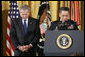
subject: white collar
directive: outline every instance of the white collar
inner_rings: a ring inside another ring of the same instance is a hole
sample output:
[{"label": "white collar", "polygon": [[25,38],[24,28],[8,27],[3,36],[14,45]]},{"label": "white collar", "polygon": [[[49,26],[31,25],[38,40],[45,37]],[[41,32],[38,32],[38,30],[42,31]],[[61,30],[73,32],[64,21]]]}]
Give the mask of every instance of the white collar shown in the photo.
[{"label": "white collar", "polygon": [[22,19],[23,22],[24,20],[28,21],[28,17],[27,19]]},{"label": "white collar", "polygon": [[24,20],[26,20],[27,27],[28,25],[28,18],[26,19],[22,19],[22,23],[24,24]]}]

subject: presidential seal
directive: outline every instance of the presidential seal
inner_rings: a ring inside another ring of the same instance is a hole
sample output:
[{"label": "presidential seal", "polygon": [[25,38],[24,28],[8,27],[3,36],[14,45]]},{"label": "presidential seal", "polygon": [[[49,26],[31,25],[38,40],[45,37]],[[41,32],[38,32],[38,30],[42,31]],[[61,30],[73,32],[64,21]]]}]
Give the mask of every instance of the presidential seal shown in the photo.
[{"label": "presidential seal", "polygon": [[66,34],[61,34],[57,39],[57,41],[56,41],[59,48],[63,49],[67,49],[71,46],[72,42],[72,40],[70,36]]}]

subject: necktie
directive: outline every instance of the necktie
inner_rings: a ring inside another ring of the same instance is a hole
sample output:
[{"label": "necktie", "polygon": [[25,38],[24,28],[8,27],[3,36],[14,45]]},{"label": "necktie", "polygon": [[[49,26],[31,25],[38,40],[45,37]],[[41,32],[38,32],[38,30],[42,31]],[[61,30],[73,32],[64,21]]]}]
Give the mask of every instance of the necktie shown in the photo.
[{"label": "necktie", "polygon": [[24,20],[24,31],[26,35],[27,29],[26,20]]}]

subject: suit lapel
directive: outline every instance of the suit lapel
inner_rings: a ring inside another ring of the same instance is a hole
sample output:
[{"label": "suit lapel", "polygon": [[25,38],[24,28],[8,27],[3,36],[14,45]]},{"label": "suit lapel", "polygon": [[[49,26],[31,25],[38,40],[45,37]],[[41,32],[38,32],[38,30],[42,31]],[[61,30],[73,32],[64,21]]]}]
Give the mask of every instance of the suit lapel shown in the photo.
[{"label": "suit lapel", "polygon": [[22,22],[22,18],[20,18],[19,23],[19,27],[22,33],[23,35],[24,33],[24,28]]},{"label": "suit lapel", "polygon": [[27,32],[29,32],[32,26],[32,21],[30,17],[28,19],[28,25],[27,30],[28,28]]}]

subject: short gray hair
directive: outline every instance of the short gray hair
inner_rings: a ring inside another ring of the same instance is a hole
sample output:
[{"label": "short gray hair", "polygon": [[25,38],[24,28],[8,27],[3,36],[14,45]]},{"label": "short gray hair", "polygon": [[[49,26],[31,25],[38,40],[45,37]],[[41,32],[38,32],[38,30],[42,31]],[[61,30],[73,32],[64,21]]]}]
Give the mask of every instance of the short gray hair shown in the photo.
[{"label": "short gray hair", "polygon": [[27,5],[21,5],[20,8],[20,10],[26,10],[30,11],[30,7]]}]

